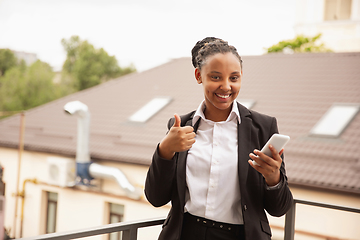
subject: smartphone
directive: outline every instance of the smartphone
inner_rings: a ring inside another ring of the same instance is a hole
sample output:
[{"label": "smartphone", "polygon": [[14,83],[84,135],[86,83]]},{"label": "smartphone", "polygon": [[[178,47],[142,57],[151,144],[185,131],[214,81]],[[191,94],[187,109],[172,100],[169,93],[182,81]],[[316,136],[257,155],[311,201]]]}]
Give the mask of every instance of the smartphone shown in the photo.
[{"label": "smartphone", "polygon": [[[261,150],[261,152],[267,155],[268,156],[272,157],[272,154],[269,148],[270,143],[279,153],[282,149],[283,149],[290,139],[290,137],[286,135],[278,134],[273,134]],[[254,161],[252,162],[256,165],[259,165]]]}]

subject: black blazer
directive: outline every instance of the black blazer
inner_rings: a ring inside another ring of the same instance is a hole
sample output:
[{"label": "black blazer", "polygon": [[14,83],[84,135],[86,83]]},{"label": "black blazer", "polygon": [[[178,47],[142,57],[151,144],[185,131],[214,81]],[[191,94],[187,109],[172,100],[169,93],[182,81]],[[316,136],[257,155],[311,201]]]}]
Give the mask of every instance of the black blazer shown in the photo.
[{"label": "black blazer", "polygon": [[[288,211],[292,204],[293,200],[292,194],[288,186],[284,162],[282,163],[280,171],[281,171],[282,183],[279,188],[273,189],[268,189],[263,176],[250,166],[248,162],[249,158],[249,153],[255,149],[261,149],[267,141],[274,133],[278,133],[277,122],[275,118],[249,110],[240,104],[237,105],[240,113],[241,122],[238,126],[238,172],[241,196],[241,201],[245,231],[245,236],[247,240],[270,240],[271,234],[271,230],[264,209],[272,216],[282,216]],[[167,160],[160,157],[157,148],[153,156],[151,165],[148,171],[145,186],[145,194],[148,200],[153,206],[158,207],[165,205],[170,201],[172,206],[170,211],[163,225],[159,240],[179,240],[181,234],[185,202],[186,180],[186,167],[187,151],[176,153],[172,160]],[[181,117],[182,126],[191,126],[193,116],[195,111],[182,116]],[[174,117],[168,121],[168,128],[170,129],[174,122]],[[196,133],[199,121],[193,126]]]}]

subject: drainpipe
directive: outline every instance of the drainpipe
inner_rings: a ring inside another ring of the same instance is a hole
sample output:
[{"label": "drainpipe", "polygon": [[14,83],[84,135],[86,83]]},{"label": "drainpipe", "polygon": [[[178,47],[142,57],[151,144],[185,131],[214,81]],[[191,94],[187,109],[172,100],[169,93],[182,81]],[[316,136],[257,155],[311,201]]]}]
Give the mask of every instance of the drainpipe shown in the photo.
[{"label": "drainpipe", "polygon": [[17,173],[16,186],[15,199],[15,209],[13,227],[13,235],[15,239],[16,237],[16,228],[18,204],[19,185],[20,175],[21,165],[22,155],[24,148],[24,140],[25,120],[25,115],[23,111],[20,115],[20,132],[19,137],[18,156],[18,166]]},{"label": "drainpipe", "polygon": [[25,194],[25,186],[27,182],[31,182],[35,184],[37,184],[37,179],[25,179],[23,182],[23,188],[22,192],[19,193],[19,195],[22,199],[21,208],[21,213],[20,230],[20,238],[22,238],[23,234],[23,227],[24,211]]},{"label": "drainpipe", "polygon": [[128,180],[121,170],[117,168],[105,166],[98,164],[90,162],[89,144],[90,130],[90,114],[87,106],[79,101],[73,101],[67,103],[64,107],[65,112],[71,115],[74,115],[78,117],[77,145],[76,160],[77,170],[77,174],[81,179],[80,185],[81,184],[89,185],[90,180],[95,179],[93,178],[110,179],[115,180],[118,184],[125,192],[127,196],[133,199],[139,200],[142,194],[142,190],[133,186]]}]

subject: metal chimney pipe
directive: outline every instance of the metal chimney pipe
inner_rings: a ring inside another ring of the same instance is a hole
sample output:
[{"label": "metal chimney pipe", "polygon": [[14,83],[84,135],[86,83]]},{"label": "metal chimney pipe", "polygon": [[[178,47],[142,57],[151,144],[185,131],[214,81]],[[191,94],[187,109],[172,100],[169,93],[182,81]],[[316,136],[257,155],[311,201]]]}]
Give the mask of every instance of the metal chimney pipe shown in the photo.
[{"label": "metal chimney pipe", "polygon": [[110,179],[115,180],[118,184],[125,192],[128,197],[133,199],[138,200],[140,199],[142,194],[142,190],[139,188],[134,187],[128,180],[127,178],[120,169],[112,167],[104,166],[96,163],[92,163],[89,168],[89,172],[91,176],[95,178]]},{"label": "metal chimney pipe", "polygon": [[86,179],[88,182],[94,178],[111,179],[115,180],[118,184],[125,192],[128,197],[134,199],[139,200],[142,195],[142,190],[133,186],[119,168],[103,166],[99,164],[93,163],[90,160],[89,146],[90,128],[90,114],[87,106],[79,101],[73,101],[67,103],[64,107],[65,112],[77,116],[78,120],[77,143],[76,159],[77,167],[77,175],[81,177],[81,182]]},{"label": "metal chimney pipe", "polygon": [[89,146],[90,113],[89,113],[87,105],[86,105],[79,101],[71,101],[73,102],[68,102],[64,107],[65,112],[66,112],[71,115],[77,116],[78,121],[77,132],[77,143],[76,158],[76,162],[81,163],[89,163],[90,161]]}]

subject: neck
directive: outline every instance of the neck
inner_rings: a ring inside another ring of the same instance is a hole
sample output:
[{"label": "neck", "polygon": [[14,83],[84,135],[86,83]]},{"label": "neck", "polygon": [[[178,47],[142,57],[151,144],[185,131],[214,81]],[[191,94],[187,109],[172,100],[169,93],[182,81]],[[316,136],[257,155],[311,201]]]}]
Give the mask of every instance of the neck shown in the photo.
[{"label": "neck", "polygon": [[205,114],[206,119],[210,120],[214,122],[226,121],[232,109],[232,108],[227,109],[223,110],[217,109],[216,111],[212,110],[210,110],[207,106],[204,111],[204,116]]}]

